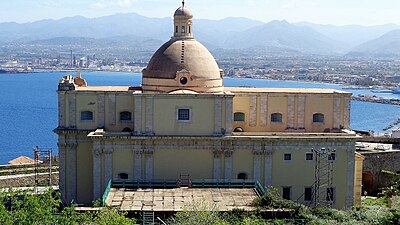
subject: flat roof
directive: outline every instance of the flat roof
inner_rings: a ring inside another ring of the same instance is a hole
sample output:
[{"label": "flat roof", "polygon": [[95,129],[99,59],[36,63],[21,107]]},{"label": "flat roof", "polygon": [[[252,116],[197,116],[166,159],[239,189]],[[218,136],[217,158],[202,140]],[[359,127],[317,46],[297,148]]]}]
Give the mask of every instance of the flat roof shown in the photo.
[{"label": "flat roof", "polygon": [[224,91],[228,91],[234,93],[291,93],[318,94],[344,94],[342,93],[348,94],[352,94],[349,92],[347,92],[334,89],[313,88],[265,88],[245,87],[224,87]]},{"label": "flat roof", "polygon": [[[264,88],[242,87],[224,87],[224,92],[218,93],[213,93],[215,94],[232,93],[236,94],[245,93],[282,93],[303,94],[350,94],[352,93],[333,89],[311,88]],[[84,87],[76,87],[76,91],[99,91],[104,92],[108,91],[113,92],[121,92],[134,91],[142,93],[142,91],[137,89],[141,87],[121,86],[88,86]],[[187,90],[180,90],[170,93],[173,94],[200,94],[195,92]],[[211,93],[204,93],[207,94],[213,94]]]},{"label": "flat roof", "polygon": [[251,206],[252,201],[259,196],[254,188],[183,188],[161,189],[140,189],[118,188],[111,188],[106,201],[107,206],[117,207],[120,211],[141,211],[174,212],[186,210],[193,210],[197,207],[205,206],[205,210],[230,211],[234,209],[241,209],[249,211],[255,210],[257,208]]}]

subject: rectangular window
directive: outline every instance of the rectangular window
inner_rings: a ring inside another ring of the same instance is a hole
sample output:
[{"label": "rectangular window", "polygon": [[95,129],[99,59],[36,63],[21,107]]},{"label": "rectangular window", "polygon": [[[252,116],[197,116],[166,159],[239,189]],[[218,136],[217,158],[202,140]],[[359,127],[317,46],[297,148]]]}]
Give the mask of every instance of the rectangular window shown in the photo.
[{"label": "rectangular window", "polygon": [[308,161],[313,161],[313,153],[305,153],[305,160]]},{"label": "rectangular window", "polygon": [[326,201],[331,202],[335,201],[334,200],[334,196],[335,198],[334,193],[334,188],[330,187],[331,188],[327,188],[326,199]]},{"label": "rectangular window", "polygon": [[328,160],[331,161],[335,161],[336,159],[336,154],[334,153],[329,153],[328,156]]},{"label": "rectangular window", "polygon": [[282,198],[284,199],[291,200],[291,187],[282,187]]},{"label": "rectangular window", "polygon": [[234,112],[234,121],[245,121],[245,114],[240,112],[236,112],[235,114]]},{"label": "rectangular window", "polygon": [[285,153],[284,155],[284,159],[285,161],[289,161],[293,158],[292,157],[291,153]]},{"label": "rectangular window", "polygon": [[312,201],[312,188],[310,187],[306,187],[304,190],[304,201],[310,201],[308,202]]},{"label": "rectangular window", "polygon": [[190,109],[178,109],[178,121],[190,121]]},{"label": "rectangular window", "polygon": [[89,111],[82,111],[81,114],[80,118],[82,122],[83,121],[93,121],[93,112]]}]

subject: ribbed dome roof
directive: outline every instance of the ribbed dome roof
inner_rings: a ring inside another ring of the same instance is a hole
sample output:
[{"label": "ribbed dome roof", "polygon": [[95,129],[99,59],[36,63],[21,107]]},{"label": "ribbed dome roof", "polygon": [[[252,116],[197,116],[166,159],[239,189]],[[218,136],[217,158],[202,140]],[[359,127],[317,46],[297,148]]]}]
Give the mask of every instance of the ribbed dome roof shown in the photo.
[{"label": "ribbed dome roof", "polygon": [[179,16],[187,17],[192,18],[193,18],[193,14],[189,8],[183,6],[179,7],[176,11],[175,10],[174,17]]},{"label": "ribbed dome roof", "polygon": [[143,72],[143,78],[159,78],[174,79],[178,71],[185,69],[191,73],[194,79],[202,80],[204,79],[208,80],[221,79],[220,70],[214,58],[208,50],[200,43],[194,39],[175,39],[173,38],[158,49],[151,59],[147,67]]}]

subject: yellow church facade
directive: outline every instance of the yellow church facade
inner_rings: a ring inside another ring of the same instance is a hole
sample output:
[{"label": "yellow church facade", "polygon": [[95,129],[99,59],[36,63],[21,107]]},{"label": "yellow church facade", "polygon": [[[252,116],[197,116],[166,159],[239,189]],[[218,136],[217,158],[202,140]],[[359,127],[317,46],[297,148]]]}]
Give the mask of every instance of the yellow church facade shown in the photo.
[{"label": "yellow church facade", "polygon": [[121,86],[88,86],[83,78],[67,76],[60,80],[58,88],[59,114],[59,124],[57,128],[60,166],[60,190],[64,201],[88,204],[102,196],[110,180],[178,180],[183,173],[192,179],[235,180],[249,179],[258,181],[265,187],[273,186],[281,191],[283,197],[309,204],[313,199],[310,193],[315,193],[316,171],[315,149],[331,149],[327,159],[331,168],[331,182],[329,187],[321,186],[321,190],[335,208],[343,208],[353,206],[355,199],[355,141],[358,137],[349,129],[350,113],[350,93],[327,89],[303,89],[224,87],[222,71],[209,51],[193,38],[193,14],[184,4],[174,13],[174,35],[153,56],[143,74],[141,87]]}]

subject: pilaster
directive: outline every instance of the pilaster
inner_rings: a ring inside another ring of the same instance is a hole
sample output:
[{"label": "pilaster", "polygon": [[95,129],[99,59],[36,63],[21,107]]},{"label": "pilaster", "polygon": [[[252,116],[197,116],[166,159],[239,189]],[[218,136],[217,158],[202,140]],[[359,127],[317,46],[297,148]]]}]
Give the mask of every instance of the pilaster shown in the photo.
[{"label": "pilaster", "polygon": [[253,179],[256,180],[260,181],[261,179],[261,158],[263,154],[261,143],[255,143],[253,149]]},{"label": "pilaster", "polygon": [[70,137],[66,139],[67,157],[67,170],[68,168],[67,189],[66,191],[67,195],[67,201],[70,202],[76,199],[77,188],[76,184],[77,180],[77,143],[75,137]]},{"label": "pilaster", "polygon": [[226,102],[225,109],[226,113],[225,118],[225,132],[227,135],[231,135],[232,131],[233,121],[233,97],[227,97],[225,98]]},{"label": "pilaster", "polygon": [[151,134],[154,133],[153,130],[153,96],[146,96],[146,128],[146,132],[147,134]]},{"label": "pilaster", "polygon": [[294,129],[295,113],[295,97],[293,96],[288,96],[288,128],[290,129]]},{"label": "pilaster", "polygon": [[134,158],[134,179],[140,180],[141,178],[142,180],[142,152],[143,152],[140,144],[134,144],[133,148]]},{"label": "pilaster", "polygon": [[109,124],[111,125],[115,125],[117,120],[116,115],[116,95],[113,93],[109,93],[108,96],[108,112]]},{"label": "pilaster", "polygon": [[62,91],[58,91],[58,127],[65,127],[66,123],[65,125],[66,120],[65,122],[66,111],[65,92]]},{"label": "pilaster", "polygon": [[146,145],[146,149],[144,150],[145,158],[145,179],[148,181],[153,179],[153,173],[154,153],[154,145],[151,143],[147,143]]},{"label": "pilaster", "polygon": [[252,126],[256,126],[257,124],[257,96],[250,96],[250,120],[249,125]]},{"label": "pilaster", "polygon": [[222,97],[217,97],[215,98],[214,115],[214,134],[219,135],[221,134],[222,124]]},{"label": "pilaster", "polygon": [[113,169],[113,162],[112,158],[113,148],[113,144],[111,141],[107,141],[109,142],[106,142],[103,150],[104,160],[104,169],[103,167],[104,175],[104,179],[103,190],[105,189],[109,181],[112,179],[113,175],[112,173]]},{"label": "pilaster", "polygon": [[264,186],[267,187],[272,186],[272,174],[273,164],[272,157],[273,153],[272,144],[271,145],[270,143],[265,146],[264,159]]},{"label": "pilaster", "polygon": [[268,110],[268,96],[266,95],[262,95],[260,98],[261,103],[260,116],[260,125],[263,126],[267,126]]},{"label": "pilaster", "polygon": [[61,198],[63,202],[63,203],[67,203],[66,198],[67,197],[66,194],[66,147],[65,136],[63,135],[59,135],[58,137],[58,141],[59,161],[59,189],[61,194]]},{"label": "pilaster", "polygon": [[69,106],[69,127],[72,128],[76,128],[76,94],[74,92],[70,92],[71,93],[68,93],[69,102],[68,100]]},{"label": "pilaster", "polygon": [[347,179],[346,192],[345,207],[347,208],[351,208],[354,204],[354,183],[355,163],[355,146],[353,142],[348,145],[348,146],[346,150],[347,154]]},{"label": "pilaster", "polygon": [[221,142],[216,142],[218,143],[215,143],[213,151],[214,156],[213,169],[213,179],[221,179],[221,157],[222,153],[221,148]]},{"label": "pilaster", "polygon": [[345,97],[344,100],[344,123],[343,125],[345,129],[348,129],[350,125],[350,103],[351,105],[350,97]]},{"label": "pilaster", "polygon": [[333,129],[340,129],[340,115],[341,109],[340,104],[341,106],[340,102],[340,98],[339,97],[335,97],[334,99],[333,114]]},{"label": "pilaster", "polygon": [[140,95],[134,95],[134,103],[135,107],[134,112],[134,133],[137,134],[141,134],[142,132],[142,96]]},{"label": "pilaster", "polygon": [[305,116],[305,107],[306,97],[304,96],[299,96],[298,99],[298,109],[297,116],[298,114],[297,124],[297,128],[300,129],[304,129],[305,127],[305,122],[304,124]]},{"label": "pilaster", "polygon": [[224,152],[224,178],[228,180],[231,180],[232,178],[232,166],[233,162],[232,158],[233,150],[231,146],[230,146],[226,148]]},{"label": "pilaster", "polygon": [[101,154],[102,150],[101,149],[101,145],[100,141],[94,141],[93,146],[92,154],[93,160],[93,200],[99,199],[101,196]]},{"label": "pilaster", "polygon": [[105,126],[105,94],[103,93],[99,94],[98,95],[98,116],[97,114],[98,127],[102,128],[103,127]]}]

